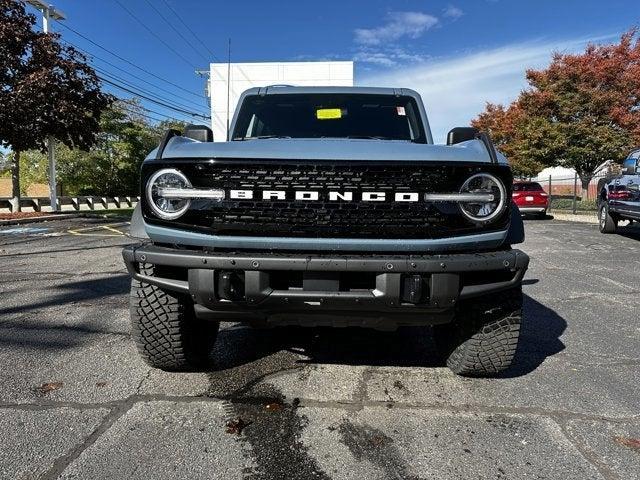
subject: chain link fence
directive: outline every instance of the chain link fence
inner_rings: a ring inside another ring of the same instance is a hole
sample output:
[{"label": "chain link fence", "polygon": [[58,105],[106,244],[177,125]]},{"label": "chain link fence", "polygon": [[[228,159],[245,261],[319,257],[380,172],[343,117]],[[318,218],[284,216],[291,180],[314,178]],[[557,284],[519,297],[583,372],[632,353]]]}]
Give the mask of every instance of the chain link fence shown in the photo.
[{"label": "chain link fence", "polygon": [[535,180],[541,184],[546,193],[549,195],[549,211],[558,211],[574,213],[587,212],[597,212],[598,198],[603,185],[616,176],[610,172],[600,172],[593,177],[589,184],[587,189],[583,192],[582,183],[577,174],[569,177],[554,177],[550,176],[546,179],[539,177]]}]

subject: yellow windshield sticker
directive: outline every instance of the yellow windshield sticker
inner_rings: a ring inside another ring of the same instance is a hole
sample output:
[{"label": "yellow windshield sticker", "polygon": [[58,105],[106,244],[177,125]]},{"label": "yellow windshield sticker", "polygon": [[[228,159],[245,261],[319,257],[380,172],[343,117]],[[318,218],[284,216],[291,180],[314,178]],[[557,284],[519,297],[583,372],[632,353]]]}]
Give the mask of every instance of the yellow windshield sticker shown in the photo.
[{"label": "yellow windshield sticker", "polygon": [[342,118],[342,109],[338,108],[328,108],[324,109],[317,109],[316,114],[318,120],[325,120],[338,119]]}]

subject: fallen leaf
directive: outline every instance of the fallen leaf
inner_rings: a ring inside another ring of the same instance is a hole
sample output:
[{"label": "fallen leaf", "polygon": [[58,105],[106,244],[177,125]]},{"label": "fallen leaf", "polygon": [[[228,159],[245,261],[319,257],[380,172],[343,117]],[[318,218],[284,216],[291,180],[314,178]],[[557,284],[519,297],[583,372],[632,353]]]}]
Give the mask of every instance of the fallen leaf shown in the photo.
[{"label": "fallen leaf", "polygon": [[226,433],[240,435],[242,432],[251,422],[245,422],[242,418],[238,417],[238,418],[231,420],[226,423]]},{"label": "fallen leaf", "polygon": [[100,382],[96,382],[96,387],[103,388],[101,387],[105,387],[108,383],[109,382],[101,381]]},{"label": "fallen leaf", "polygon": [[639,453],[640,453],[640,439],[624,437],[614,437],[614,441],[619,444],[626,447],[630,448],[635,451]]},{"label": "fallen leaf", "polygon": [[63,387],[63,382],[46,382],[48,383],[44,383],[40,386],[35,388],[36,392],[42,394],[46,394],[52,391],[59,389]]},{"label": "fallen leaf", "polygon": [[265,406],[265,409],[269,411],[280,411],[283,407],[282,403],[274,402],[272,403],[270,403]]}]

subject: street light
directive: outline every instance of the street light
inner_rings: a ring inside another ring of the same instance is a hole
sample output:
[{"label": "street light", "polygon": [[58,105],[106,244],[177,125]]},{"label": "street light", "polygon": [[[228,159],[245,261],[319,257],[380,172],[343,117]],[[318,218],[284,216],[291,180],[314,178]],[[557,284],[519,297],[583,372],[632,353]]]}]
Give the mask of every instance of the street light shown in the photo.
[{"label": "street light", "polygon": [[[50,202],[52,211],[58,211],[56,174],[55,153],[55,140],[52,136],[48,136],[47,141],[49,172]],[[66,18],[63,12],[57,9],[53,6],[41,0],[26,0],[28,4],[41,11],[43,16],[42,18],[43,30],[44,33],[49,33],[50,19],[59,20],[63,20]]]}]

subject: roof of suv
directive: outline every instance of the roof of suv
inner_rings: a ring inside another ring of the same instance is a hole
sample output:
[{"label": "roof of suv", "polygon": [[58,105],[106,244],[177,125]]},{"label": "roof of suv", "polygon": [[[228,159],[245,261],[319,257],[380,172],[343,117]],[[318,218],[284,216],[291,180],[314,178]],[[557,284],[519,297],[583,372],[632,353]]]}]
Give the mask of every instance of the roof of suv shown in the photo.
[{"label": "roof of suv", "polygon": [[286,94],[338,94],[342,93],[357,94],[365,94],[410,96],[416,98],[420,97],[416,91],[410,89],[402,88],[374,87],[346,86],[303,86],[281,85],[271,85],[271,86],[251,88],[243,92],[242,96],[251,95]]}]

